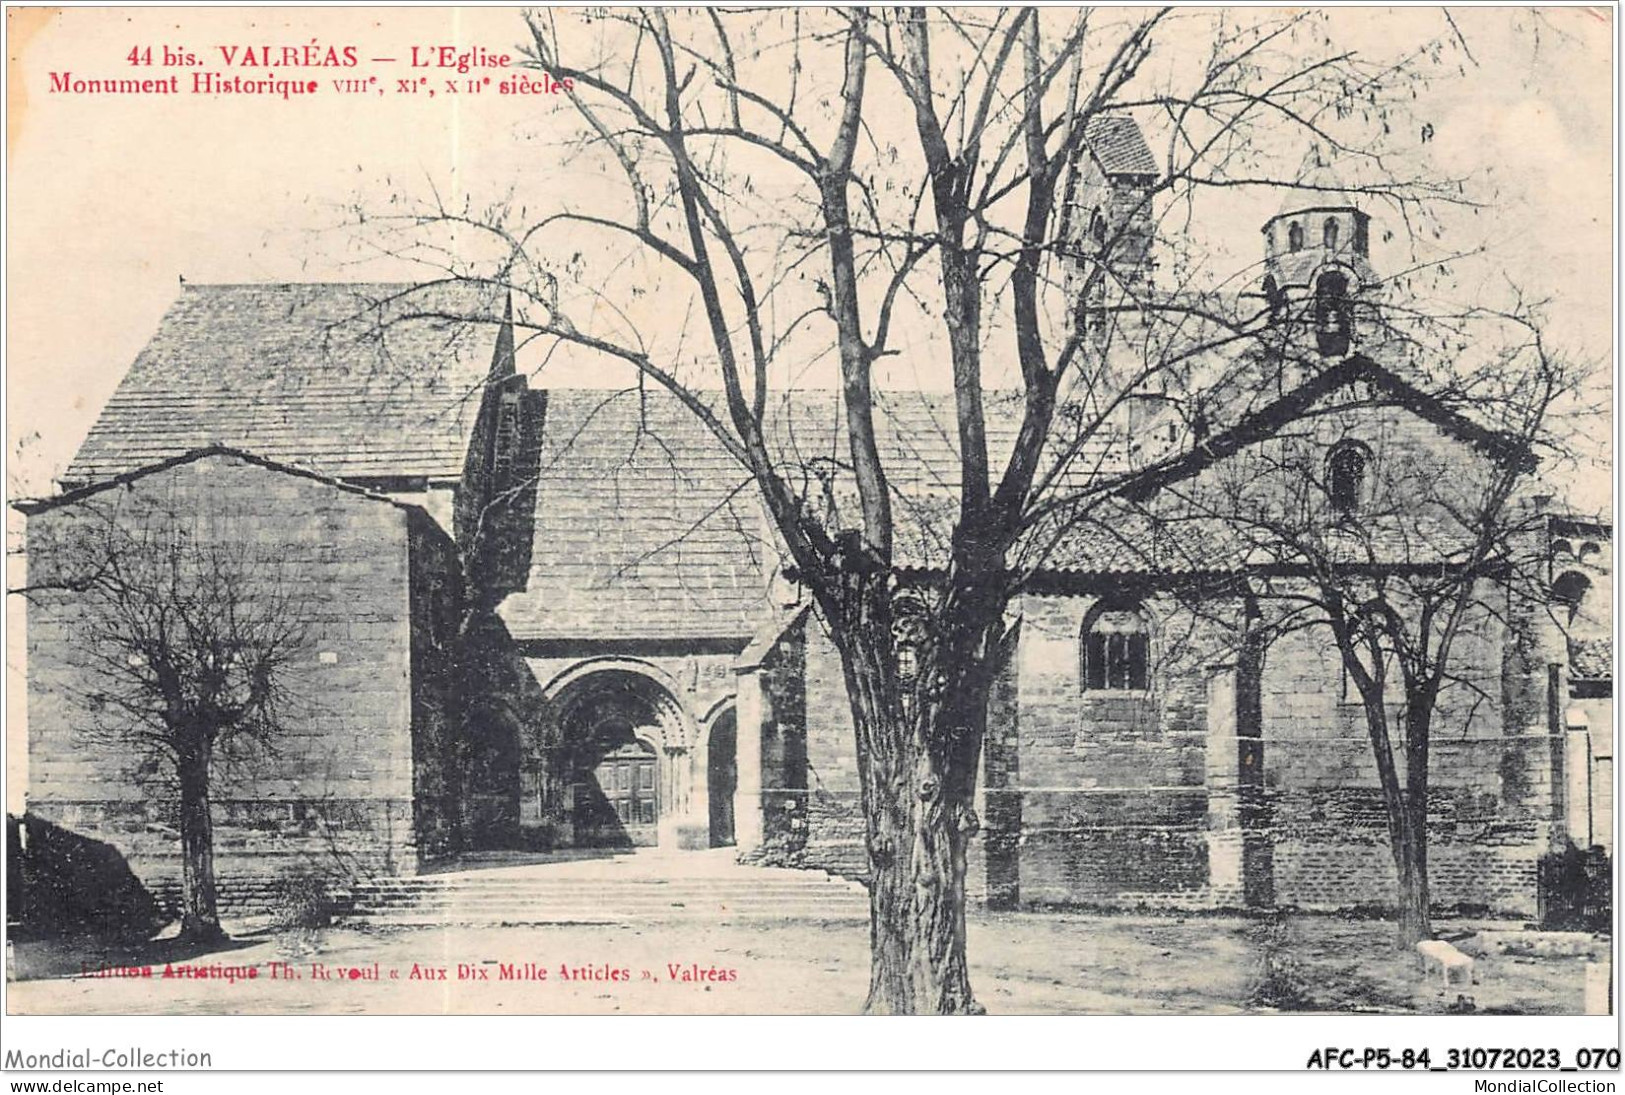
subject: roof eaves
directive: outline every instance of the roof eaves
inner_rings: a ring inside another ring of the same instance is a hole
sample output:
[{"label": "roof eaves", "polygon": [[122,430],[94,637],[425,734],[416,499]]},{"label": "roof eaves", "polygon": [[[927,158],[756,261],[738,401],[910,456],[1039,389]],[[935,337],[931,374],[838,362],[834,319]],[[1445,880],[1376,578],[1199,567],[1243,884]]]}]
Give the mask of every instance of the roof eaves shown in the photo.
[{"label": "roof eaves", "polygon": [[1188,478],[1245,447],[1271,437],[1291,423],[1308,414],[1315,403],[1339,388],[1360,379],[1374,381],[1398,398],[1402,404],[1447,433],[1485,452],[1499,462],[1517,461],[1527,468],[1533,465],[1532,453],[1516,439],[1479,425],[1361,353],[1353,355],[1319,373],[1229,429],[1210,438],[1197,447],[1130,477],[1115,493],[1132,501],[1141,501],[1168,485]]},{"label": "roof eaves", "polygon": [[359,497],[388,504],[400,509],[423,511],[421,506],[389,497],[315,471],[263,457],[241,449],[218,444],[205,446],[67,491],[45,499],[20,499],[11,503],[12,507],[28,516],[78,502],[86,498],[119,486],[127,485],[145,477],[206,458],[220,456],[236,458],[272,471],[311,480]]},{"label": "roof eaves", "polygon": [[1454,437],[1482,451],[1499,462],[1517,462],[1527,471],[1535,465],[1533,455],[1525,444],[1516,438],[1484,426],[1442,403],[1439,399],[1371,359],[1360,354],[1348,359],[1358,364],[1357,374],[1349,379],[1363,378],[1375,381],[1385,387],[1407,407]]},{"label": "roof eaves", "polygon": [[1557,535],[1590,535],[1612,537],[1612,520],[1605,515],[1582,515],[1575,513],[1555,513],[1548,516],[1550,531]]},{"label": "roof eaves", "polygon": [[760,667],[771,652],[789,631],[799,624],[811,610],[811,605],[807,604],[796,609],[787,616],[775,620],[759,630],[735,661],[733,668],[737,672],[746,672]]}]

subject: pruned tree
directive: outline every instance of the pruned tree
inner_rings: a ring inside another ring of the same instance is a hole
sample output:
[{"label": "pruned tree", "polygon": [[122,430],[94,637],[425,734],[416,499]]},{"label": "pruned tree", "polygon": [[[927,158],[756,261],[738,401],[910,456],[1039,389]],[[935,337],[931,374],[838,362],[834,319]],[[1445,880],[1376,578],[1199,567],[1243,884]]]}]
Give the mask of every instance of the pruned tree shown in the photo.
[{"label": "pruned tree", "polygon": [[[1431,182],[1383,158],[1390,128],[1440,43],[1369,61],[1336,48],[1315,13],[920,9],[541,11],[526,14],[526,63],[558,80],[564,102],[544,119],[563,134],[561,164],[606,184],[551,194],[543,210],[518,196],[484,208],[440,198],[357,210],[366,238],[388,255],[422,260],[443,280],[476,281],[508,290],[522,345],[618,361],[696,415],[754,485],[794,575],[811,593],[840,653],[854,725],[869,862],[872,1012],[939,1013],[977,1011],[965,959],[964,894],[967,843],[980,825],[972,806],[990,689],[1007,652],[1010,602],[1043,564],[1059,527],[1089,520],[1095,506],[1160,457],[1132,436],[1148,409],[1187,418],[1233,348],[1257,340],[1261,303],[1237,310],[1229,274],[1188,230],[1204,193],[1245,187],[1318,189],[1294,172],[1308,142],[1339,150],[1371,167],[1361,192],[1423,217],[1422,198],[1463,201],[1452,181]],[[945,386],[943,432],[957,467],[923,484],[883,396],[888,370],[913,367],[912,386]],[[817,451],[787,423],[785,394],[828,366],[838,389],[838,426]],[[919,593],[928,615],[900,670],[895,605],[903,570],[927,576]],[[1155,149],[1102,169],[1127,117],[1142,119]]]},{"label": "pruned tree", "polygon": [[[1188,558],[1230,577],[1228,594],[1251,613],[1244,626],[1261,650],[1290,633],[1307,630],[1331,638],[1344,676],[1347,701],[1358,703],[1370,741],[1396,874],[1398,944],[1403,949],[1431,936],[1428,843],[1432,747],[1442,722],[1455,736],[1465,732],[1478,710],[1503,711],[1503,663],[1543,625],[1549,603],[1546,488],[1573,456],[1562,434],[1586,411],[1585,382],[1590,374],[1548,346],[1532,309],[1515,313],[1476,311],[1454,316],[1454,329],[1474,346],[1477,367],[1434,392],[1421,392],[1399,377],[1322,397],[1281,431],[1239,449],[1184,481],[1164,483],[1134,506],[1135,518],[1175,530]],[[1398,428],[1425,407],[1439,430]],[[1208,586],[1193,601],[1201,610],[1214,603]]]},{"label": "pruned tree", "polygon": [[200,943],[222,939],[214,868],[211,788],[219,771],[271,754],[288,726],[293,667],[309,654],[309,607],[285,560],[230,532],[229,522],[193,520],[159,507],[125,507],[92,499],[79,503],[70,517],[51,520],[31,559],[30,584],[20,592],[45,611],[61,615],[72,638],[72,670],[61,682],[88,720],[79,727],[88,740],[136,757],[132,772],[146,771],[173,785],[181,860],[181,940]]}]

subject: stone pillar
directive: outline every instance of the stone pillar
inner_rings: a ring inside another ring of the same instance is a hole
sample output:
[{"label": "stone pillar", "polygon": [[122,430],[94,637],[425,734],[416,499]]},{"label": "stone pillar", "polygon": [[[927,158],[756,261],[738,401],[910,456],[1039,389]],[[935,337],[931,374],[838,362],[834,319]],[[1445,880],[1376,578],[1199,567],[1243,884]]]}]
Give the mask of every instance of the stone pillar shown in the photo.
[{"label": "stone pillar", "polygon": [[1216,903],[1268,908],[1274,905],[1273,850],[1265,782],[1262,728],[1262,646],[1250,633],[1242,642],[1235,664],[1218,668],[1208,680],[1207,709],[1206,778],[1208,793],[1209,884]]},{"label": "stone pillar", "polygon": [[687,746],[682,744],[668,744],[663,747],[662,767],[662,805],[658,828],[660,845],[664,850],[704,848],[708,842],[708,821],[695,817],[693,800],[691,796],[690,755]]},{"label": "stone pillar", "polygon": [[968,841],[966,852],[965,895],[969,904],[985,904],[987,896],[987,855],[986,850],[987,828],[985,747],[979,754],[972,808],[978,821],[978,830]]},{"label": "stone pillar", "polygon": [[1243,875],[1243,840],[1240,820],[1238,742],[1236,734],[1236,680],[1233,668],[1225,667],[1209,677],[1207,692],[1207,716],[1206,765],[1209,886],[1214,903],[1220,905],[1238,905],[1244,898]]},{"label": "stone pillar", "polygon": [[[1020,758],[1019,739],[1019,657],[1012,657],[996,678],[991,694],[976,808],[983,825],[978,848],[974,849],[984,863],[981,882],[984,899],[989,908],[1011,909],[1020,907],[1021,793],[1019,787]],[[1010,639],[1016,652],[1022,650],[1023,636],[1019,633]]]},{"label": "stone pillar", "polygon": [[690,816],[691,828],[697,831],[690,835],[691,846],[697,849],[709,849],[711,845],[711,821],[709,775],[710,727],[706,727],[701,733],[688,759],[690,776]]},{"label": "stone pillar", "polygon": [[1569,839],[1580,849],[1589,849],[1595,840],[1591,812],[1592,795],[1591,786],[1591,753],[1590,736],[1582,715],[1577,729],[1574,716],[1579,712],[1570,712],[1565,739],[1564,769],[1567,785],[1565,798],[1567,815],[1566,824]]},{"label": "stone pillar", "polygon": [[1550,835],[1548,845],[1551,850],[1562,850],[1570,839],[1568,827],[1569,815],[1569,780],[1563,698],[1568,692],[1567,681],[1562,664],[1553,662],[1547,666],[1545,695],[1546,701],[1546,732],[1548,751],[1550,802],[1548,815]]},{"label": "stone pillar", "polygon": [[741,666],[737,676],[736,707],[736,787],[734,795],[735,841],[740,857],[759,851],[763,841],[762,768],[762,748],[763,724],[767,713],[759,666]]},{"label": "stone pillar", "polygon": [[1243,897],[1247,907],[1266,908],[1275,906],[1272,819],[1266,785],[1262,685],[1266,650],[1257,629],[1249,629],[1242,642],[1235,673],[1235,718],[1238,814],[1243,844]]}]

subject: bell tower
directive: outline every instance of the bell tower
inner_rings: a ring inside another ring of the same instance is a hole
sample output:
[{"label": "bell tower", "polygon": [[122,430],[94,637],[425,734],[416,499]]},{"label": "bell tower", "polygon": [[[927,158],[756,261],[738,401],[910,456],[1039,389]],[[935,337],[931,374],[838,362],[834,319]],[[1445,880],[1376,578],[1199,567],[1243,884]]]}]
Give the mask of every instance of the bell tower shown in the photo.
[{"label": "bell tower", "polygon": [[1369,260],[1370,218],[1357,203],[1326,153],[1318,147],[1311,149],[1279,212],[1264,224],[1265,272],[1261,293],[1269,305],[1271,325],[1289,323],[1312,334],[1315,346],[1321,356],[1341,358],[1351,352],[1362,337],[1373,337],[1374,312],[1369,303],[1379,284]]},{"label": "bell tower", "polygon": [[1072,303],[1074,323],[1084,328],[1097,343],[1108,338],[1108,331],[1143,304],[1152,287],[1154,222],[1151,198],[1160,171],[1137,123],[1127,115],[1096,115],[1085,124],[1085,140],[1072,165],[1066,189],[1063,227],[1068,295]]},{"label": "bell tower", "polygon": [[1079,353],[1060,393],[1061,402],[1092,408],[1081,416],[1085,421],[1123,396],[1119,426],[1132,434],[1142,420],[1158,412],[1167,378],[1161,372],[1148,382],[1136,380],[1144,368],[1149,321],[1155,305],[1156,223],[1153,202],[1161,172],[1137,122],[1126,114],[1100,114],[1085,122],[1084,140],[1069,165],[1060,213],[1059,234],[1069,337],[1077,339]]}]

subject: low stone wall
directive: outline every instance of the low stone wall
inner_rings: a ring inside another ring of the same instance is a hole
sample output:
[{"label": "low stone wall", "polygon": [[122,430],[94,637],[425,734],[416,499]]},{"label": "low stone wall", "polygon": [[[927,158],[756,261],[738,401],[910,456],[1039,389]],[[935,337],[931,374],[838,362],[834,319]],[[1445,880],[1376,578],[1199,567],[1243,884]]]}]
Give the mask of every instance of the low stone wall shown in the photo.
[{"label": "low stone wall", "polygon": [[[409,800],[307,801],[231,800],[213,803],[216,883],[223,914],[250,915],[272,912],[292,882],[319,878],[337,890],[368,878],[416,875],[421,862],[413,837],[413,803]],[[46,803],[29,813],[30,839],[24,849],[29,868],[23,884],[53,885],[75,867],[36,854],[43,844],[68,842],[97,849],[103,858],[122,862],[140,886],[167,908],[178,907],[181,864],[172,803],[127,801]],[[39,830],[43,824],[60,831],[56,842]]]}]

